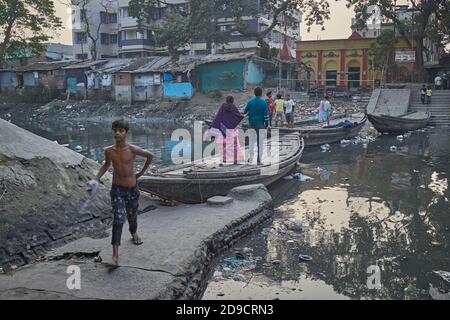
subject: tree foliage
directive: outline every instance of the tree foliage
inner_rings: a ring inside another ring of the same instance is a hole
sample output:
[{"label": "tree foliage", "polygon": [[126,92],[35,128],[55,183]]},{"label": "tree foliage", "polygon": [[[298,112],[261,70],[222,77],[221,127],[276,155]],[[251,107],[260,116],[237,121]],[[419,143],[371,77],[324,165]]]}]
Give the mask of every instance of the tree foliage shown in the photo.
[{"label": "tree foliage", "polygon": [[7,56],[12,57],[20,56],[25,51],[30,51],[33,56],[42,53],[46,48],[44,42],[49,41],[56,30],[61,28],[62,23],[55,13],[54,4],[52,0],[0,0],[0,62],[4,61]]},{"label": "tree foliage", "polygon": [[357,25],[362,28],[366,26],[366,21],[370,18],[371,14],[368,9],[374,5],[379,7],[382,19],[386,22],[392,22],[399,34],[406,42],[409,47],[414,48],[416,52],[417,62],[416,66],[420,69],[423,65],[423,51],[428,49],[424,47],[424,39],[430,35],[432,27],[436,20],[435,12],[439,10],[440,3],[449,1],[447,0],[425,0],[421,1],[411,0],[407,1],[408,7],[411,11],[411,17],[405,20],[399,19],[396,8],[397,0],[347,0],[347,7],[354,6],[355,14]]},{"label": "tree foliage", "polygon": [[376,41],[372,43],[370,47],[368,52],[369,58],[369,62],[373,69],[381,71],[382,75],[382,81],[387,77],[387,71],[392,69],[396,62],[393,60],[395,48],[397,41],[394,31],[386,30],[377,37]]},{"label": "tree foliage", "polygon": [[[269,15],[272,22],[266,29],[257,31],[251,29],[245,19],[252,16],[256,17],[259,13],[256,0],[189,0],[187,6],[181,6],[161,0],[131,0],[129,4],[130,15],[137,18],[141,25],[147,25],[155,30],[160,46],[167,46],[171,52],[186,45],[193,39],[197,38],[204,39],[207,45],[207,49],[210,49],[213,43],[217,45],[227,43],[231,40],[232,34],[238,32],[242,35],[256,38],[260,46],[269,52],[265,38],[274,28],[295,23],[296,19],[294,17],[298,10],[303,11],[303,20],[309,29],[313,24],[323,25],[326,19],[329,19],[329,5],[327,1],[315,0],[288,0],[284,1],[272,0],[263,0],[259,1],[262,11]],[[219,18],[225,17],[230,18],[234,26],[228,30],[218,30],[217,23]],[[162,21],[152,21],[155,14],[162,7],[167,7],[168,17]],[[162,32],[163,36],[157,35]],[[179,26],[176,21],[180,22]],[[183,34],[179,33],[184,30]]]}]

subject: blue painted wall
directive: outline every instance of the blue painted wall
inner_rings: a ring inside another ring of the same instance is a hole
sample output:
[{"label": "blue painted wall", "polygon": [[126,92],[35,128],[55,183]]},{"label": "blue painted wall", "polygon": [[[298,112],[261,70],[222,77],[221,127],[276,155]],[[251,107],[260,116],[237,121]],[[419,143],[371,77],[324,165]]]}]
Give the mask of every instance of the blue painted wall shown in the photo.
[{"label": "blue painted wall", "polygon": [[263,83],[266,77],[264,70],[254,62],[253,61],[249,61],[248,66],[247,64],[246,79],[247,83],[251,85],[257,85]]},{"label": "blue painted wall", "polygon": [[183,99],[184,98],[190,99],[193,95],[193,87],[191,83],[189,82],[183,82],[181,83],[164,83],[163,86],[163,93],[164,97],[175,98]]},{"label": "blue painted wall", "polygon": [[27,86],[35,86],[36,84],[36,79],[33,72],[26,72],[28,73],[24,73],[23,76],[24,85]]},{"label": "blue painted wall", "polygon": [[13,82],[12,78],[13,74],[10,72],[4,72],[0,73],[0,87],[4,88],[8,88],[13,86]]}]

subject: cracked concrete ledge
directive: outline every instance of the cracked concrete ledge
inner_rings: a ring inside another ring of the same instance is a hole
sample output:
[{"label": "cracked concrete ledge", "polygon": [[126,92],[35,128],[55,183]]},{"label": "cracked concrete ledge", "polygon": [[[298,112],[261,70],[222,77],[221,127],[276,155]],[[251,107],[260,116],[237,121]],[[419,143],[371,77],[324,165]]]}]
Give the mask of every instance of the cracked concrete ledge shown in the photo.
[{"label": "cracked concrete ledge", "polygon": [[[6,274],[0,274],[0,299],[200,299],[210,278],[214,262],[218,255],[254,229],[271,218],[273,214],[272,200],[266,188],[262,185],[253,185],[234,188],[229,194],[233,202],[220,206],[210,206],[206,204],[190,205],[180,205],[176,207],[166,207],[160,206],[154,210],[140,215],[138,219],[138,230],[145,243],[139,246],[133,245],[125,225],[120,250],[120,267],[112,270],[106,262],[109,261],[111,254],[110,238],[95,239],[89,238],[78,239],[52,252],[47,261],[25,266]],[[71,264],[79,267],[81,289],[69,289],[67,283],[73,283],[74,274],[68,273],[68,268]],[[150,201],[143,196],[140,204],[143,208]],[[104,262],[96,262],[100,259]]]}]

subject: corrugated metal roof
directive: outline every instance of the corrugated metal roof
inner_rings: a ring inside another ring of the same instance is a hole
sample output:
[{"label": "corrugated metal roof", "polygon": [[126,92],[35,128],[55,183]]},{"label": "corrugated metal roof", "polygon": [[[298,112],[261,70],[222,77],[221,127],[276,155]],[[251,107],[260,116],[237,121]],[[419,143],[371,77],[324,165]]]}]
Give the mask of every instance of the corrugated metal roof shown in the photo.
[{"label": "corrugated metal roof", "polygon": [[146,63],[132,71],[132,73],[141,73],[156,72],[160,72],[159,68],[160,68],[170,62],[170,57],[164,56],[155,56],[155,57],[148,58],[150,59]]},{"label": "corrugated metal roof", "polygon": [[243,52],[239,53],[219,54],[212,54],[205,56],[201,57],[199,62],[197,62],[198,65],[203,64],[218,62],[230,61],[235,60],[247,59],[253,56],[255,54],[252,52]]},{"label": "corrugated metal roof", "polygon": [[77,63],[79,61],[58,61],[54,62],[38,62],[34,63],[21,67],[16,67],[14,71],[18,72],[22,72],[43,71],[47,71],[59,69],[66,66]]},{"label": "corrugated metal roof", "polygon": [[86,60],[79,63],[73,64],[62,68],[65,69],[79,69],[90,68],[94,66],[105,64],[109,61],[107,60],[93,60],[95,61],[90,60]]},{"label": "corrugated metal roof", "polygon": [[132,64],[136,59],[129,58],[127,59],[114,59],[108,60],[108,62],[102,66],[94,70],[90,70],[85,73],[90,73],[94,72],[99,73],[112,73],[120,71],[125,68]]}]

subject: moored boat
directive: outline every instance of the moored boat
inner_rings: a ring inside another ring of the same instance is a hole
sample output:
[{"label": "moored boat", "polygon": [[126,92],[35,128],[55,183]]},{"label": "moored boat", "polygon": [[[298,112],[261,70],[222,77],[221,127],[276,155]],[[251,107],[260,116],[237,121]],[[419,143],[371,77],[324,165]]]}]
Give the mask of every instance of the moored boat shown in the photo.
[{"label": "moored boat", "polygon": [[[361,130],[366,123],[367,117],[365,114],[359,114],[346,117],[342,117],[334,120],[330,126],[319,127],[317,120],[314,124],[309,122],[306,124],[296,122],[292,128],[278,128],[281,134],[298,133],[305,139],[305,147],[309,147],[338,142],[344,139],[350,139],[358,135]],[[349,120],[346,122],[341,120]]]},{"label": "moored boat", "polygon": [[218,157],[214,157],[161,169],[153,174],[141,177],[138,181],[140,189],[168,200],[174,200],[185,203],[203,203],[209,198],[216,195],[225,195],[234,187],[251,184],[263,184],[267,186],[284,176],[293,169],[302,154],[304,147],[304,140],[297,134],[282,135],[275,141],[275,136],[266,141],[267,145],[275,149],[267,156],[262,165],[242,164],[220,164]]},{"label": "moored boat", "polygon": [[430,117],[429,113],[419,112],[412,112],[399,116],[391,116],[380,114],[368,114],[369,120],[376,129],[381,132],[390,133],[403,133],[409,131],[420,129],[426,127]]}]

